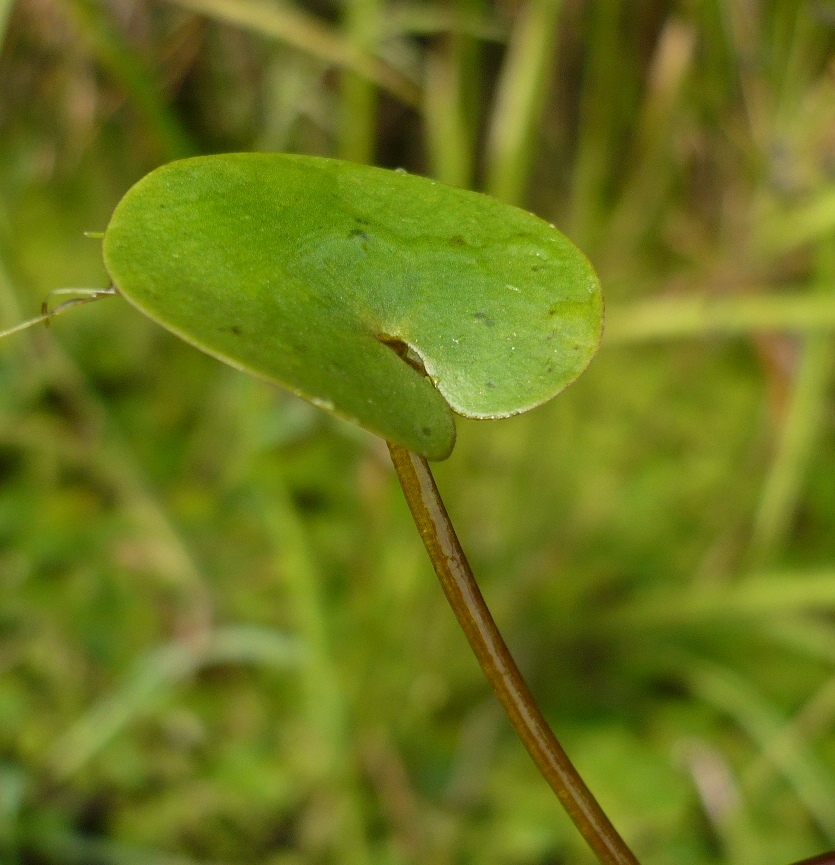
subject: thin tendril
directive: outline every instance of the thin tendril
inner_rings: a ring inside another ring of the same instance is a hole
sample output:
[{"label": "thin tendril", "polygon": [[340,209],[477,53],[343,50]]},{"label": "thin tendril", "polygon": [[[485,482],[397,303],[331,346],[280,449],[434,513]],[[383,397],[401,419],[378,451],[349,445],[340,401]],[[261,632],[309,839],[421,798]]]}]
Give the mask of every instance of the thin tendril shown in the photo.
[{"label": "thin tendril", "polygon": [[[4,338],[43,322],[48,327],[51,319],[64,313],[75,307],[118,294],[114,285],[104,289],[61,288],[51,291],[42,304],[41,315],[18,324],[6,330],[0,332],[0,339]],[[49,299],[55,295],[67,295],[65,294],[82,295],[61,303],[50,311],[48,307]]]},{"label": "thin tendril", "polygon": [[388,443],[393,463],[414,519],[449,602],[483,670],[523,743],[582,835],[604,865],[639,865],[638,861],[611,823],[572,764],[544,718],[500,634],[485,603],[445,508],[426,460],[398,445]]}]

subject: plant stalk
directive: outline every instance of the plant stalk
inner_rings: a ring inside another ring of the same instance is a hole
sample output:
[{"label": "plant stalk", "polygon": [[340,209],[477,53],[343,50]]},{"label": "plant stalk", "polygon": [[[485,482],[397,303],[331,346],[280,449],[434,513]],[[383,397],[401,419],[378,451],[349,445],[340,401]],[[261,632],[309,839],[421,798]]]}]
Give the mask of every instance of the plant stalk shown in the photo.
[{"label": "plant stalk", "polygon": [[446,510],[426,459],[390,441],[388,445],[394,466],[413,517],[448,600],[485,674],[518,734],[540,771],[554,791],[574,823],[603,865],[639,865],[638,861],[611,823],[574,767],[543,716],[509,651],[487,607]]},{"label": "plant stalk", "polygon": [[835,865],[835,851],[832,851],[795,863],[795,865]]}]

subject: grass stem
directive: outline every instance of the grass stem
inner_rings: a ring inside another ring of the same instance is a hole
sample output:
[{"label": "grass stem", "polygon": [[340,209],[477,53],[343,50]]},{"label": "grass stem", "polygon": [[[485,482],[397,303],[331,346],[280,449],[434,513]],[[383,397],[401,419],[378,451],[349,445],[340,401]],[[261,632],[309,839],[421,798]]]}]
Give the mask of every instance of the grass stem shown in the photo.
[{"label": "grass stem", "polygon": [[386,62],[361,50],[315,16],[291,5],[274,5],[251,0],[171,0],[174,4],[206,16],[279,41],[336,67],[352,71],[390,93],[406,105],[419,108],[422,103],[422,94],[420,88]]},{"label": "grass stem", "polygon": [[88,40],[100,64],[123,89],[130,103],[134,105],[157,140],[163,160],[176,159],[194,155],[197,149],[163,89],[150,59],[134,47],[116,24],[107,6],[97,0],[72,0],[68,7],[84,37]]},{"label": "grass stem", "polygon": [[[750,553],[754,566],[767,564],[780,553],[789,535],[802,499],[803,489],[818,442],[826,426],[828,395],[835,371],[835,354],[830,337],[824,334],[809,334],[803,342],[787,411],[778,434],[773,458],[766,477],[758,508],[754,520]],[[835,244],[821,244],[818,254],[819,260],[816,280],[818,291],[813,294],[835,306],[835,297],[831,288],[835,270]]]},{"label": "grass stem", "polygon": [[614,306],[607,311],[604,342],[606,346],[712,336],[737,336],[757,332],[780,331],[827,334],[835,328],[835,301],[833,297],[800,289],[794,292],[766,293],[729,297],[694,296],[686,297],[662,297]]},{"label": "grass stem", "polygon": [[[345,68],[342,76],[341,89],[341,112],[339,138],[339,157],[347,160],[362,163],[374,163],[377,134],[378,94],[376,85],[365,76]],[[381,25],[381,10],[379,0],[351,0],[345,7],[345,17],[343,31],[346,43],[354,48],[359,55],[375,56],[377,50]]]},{"label": "grass stem", "polygon": [[507,647],[484,600],[446,510],[426,459],[389,442],[391,457],[411,512],[445,593],[472,648],[489,681],[523,743],[582,835],[604,865],[638,865],[638,861],[618,833],[578,773],[543,716]]},{"label": "grass stem", "polygon": [[0,0],[0,49],[1,51],[4,42],[11,14],[13,4],[13,0]]},{"label": "grass stem", "polygon": [[557,0],[534,0],[522,8],[513,32],[499,80],[486,144],[487,166],[487,191],[496,198],[514,204],[523,202],[534,161],[536,125],[541,117],[556,53],[558,37],[558,17],[563,5]]}]

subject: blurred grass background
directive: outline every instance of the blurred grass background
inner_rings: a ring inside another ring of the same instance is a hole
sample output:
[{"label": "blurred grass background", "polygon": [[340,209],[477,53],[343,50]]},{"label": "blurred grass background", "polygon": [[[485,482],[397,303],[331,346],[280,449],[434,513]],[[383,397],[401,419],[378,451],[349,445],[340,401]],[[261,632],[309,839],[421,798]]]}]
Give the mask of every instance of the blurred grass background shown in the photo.
[{"label": "blurred grass background", "polygon": [[[528,415],[495,423],[461,422],[455,454],[436,469],[441,489],[499,623],[570,754],[645,865],[779,865],[835,846],[835,3],[828,0],[286,0],[0,0],[0,328],[35,313],[50,288],[107,285],[96,239],[127,186],[160,163],[182,155],[233,150],[297,151],[403,167],[523,205],[558,225],[588,253],[603,279],[609,311],[605,345],[587,373],[561,397]],[[379,441],[189,349],[115,299],[0,344],[0,861],[5,865],[316,865],[584,865],[592,860],[500,714],[439,591]]]}]

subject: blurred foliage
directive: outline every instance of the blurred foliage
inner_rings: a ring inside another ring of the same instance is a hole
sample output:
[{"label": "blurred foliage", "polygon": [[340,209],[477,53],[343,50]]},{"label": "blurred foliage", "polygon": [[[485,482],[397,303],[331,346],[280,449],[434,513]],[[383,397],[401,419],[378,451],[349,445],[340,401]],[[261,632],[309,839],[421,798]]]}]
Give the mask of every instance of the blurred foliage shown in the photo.
[{"label": "blurred foliage", "polygon": [[[16,0],[0,0],[0,325],[33,315],[50,288],[106,285],[96,232],[129,185],[157,164],[184,154],[243,149],[319,153],[407,168],[525,205],[565,230],[596,263],[608,295],[610,334],[587,374],[556,401],[523,417],[492,423],[460,422],[457,450],[436,474],[497,619],[573,758],[645,865],[780,865],[835,845],[835,343],[835,5],[829,0],[342,0]],[[382,443],[195,352],[114,299],[0,344],[0,859],[9,865],[179,865],[340,863],[346,865],[584,865],[589,855],[498,711],[440,593],[388,464]]]}]

